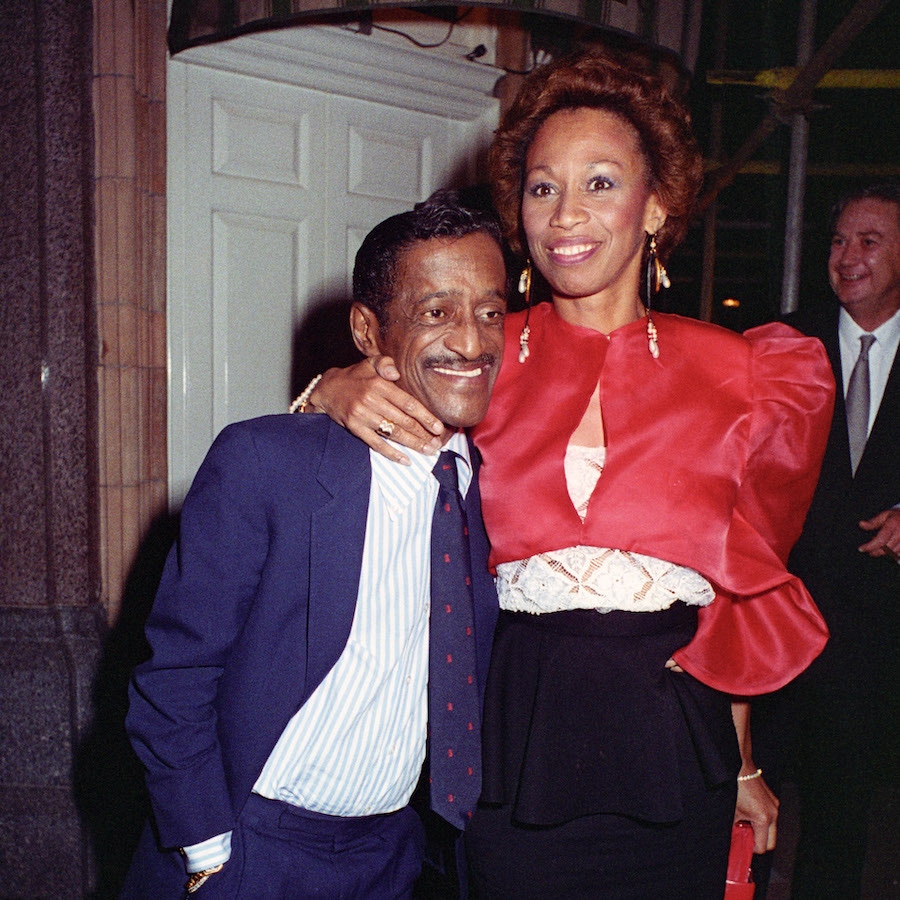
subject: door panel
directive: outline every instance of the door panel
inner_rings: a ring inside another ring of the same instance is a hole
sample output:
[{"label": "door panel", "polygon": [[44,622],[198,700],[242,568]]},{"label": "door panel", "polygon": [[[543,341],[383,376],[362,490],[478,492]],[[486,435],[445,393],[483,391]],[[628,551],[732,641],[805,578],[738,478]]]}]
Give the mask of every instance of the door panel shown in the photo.
[{"label": "door panel", "polygon": [[[406,74],[415,63],[410,51],[359,43],[363,36],[326,27],[280,32],[270,45],[258,35],[184,53],[170,60],[168,92],[169,166],[168,205],[169,209],[170,499],[177,506],[215,435],[230,421],[286,410],[294,389],[291,373],[298,369],[296,334],[322,305],[349,301],[353,256],[366,233],[377,222],[422,200],[438,187],[473,183],[480,154],[496,121],[496,107],[483,71],[430,61],[426,70],[453,83],[445,92],[453,104],[441,104],[441,84],[423,78],[420,97],[402,74],[403,90],[395,95],[388,87],[393,69]],[[328,92],[316,88],[324,82],[331,86]]]}]

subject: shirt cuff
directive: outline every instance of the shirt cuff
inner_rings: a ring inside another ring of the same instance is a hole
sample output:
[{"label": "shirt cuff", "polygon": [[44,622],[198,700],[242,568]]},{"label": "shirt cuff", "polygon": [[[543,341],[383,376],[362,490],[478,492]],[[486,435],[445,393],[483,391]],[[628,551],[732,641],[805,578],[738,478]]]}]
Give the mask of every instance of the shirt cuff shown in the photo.
[{"label": "shirt cuff", "polygon": [[184,847],[183,852],[186,862],[186,869],[189,874],[202,871],[223,864],[229,860],[231,853],[231,840],[232,832],[229,831],[197,844]]}]

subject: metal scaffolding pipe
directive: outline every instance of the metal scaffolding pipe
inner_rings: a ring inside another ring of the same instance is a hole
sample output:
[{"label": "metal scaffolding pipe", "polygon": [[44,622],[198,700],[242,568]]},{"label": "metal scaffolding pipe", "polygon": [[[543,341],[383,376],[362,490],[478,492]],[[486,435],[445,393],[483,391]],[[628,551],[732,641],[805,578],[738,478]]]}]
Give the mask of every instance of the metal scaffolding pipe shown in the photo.
[{"label": "metal scaffolding pipe", "polygon": [[[699,318],[704,321],[712,321],[712,313],[714,298],[714,286],[717,228],[717,205],[714,201],[703,212],[703,236],[701,290],[699,312]],[[714,55],[716,66],[724,64],[726,52],[729,10],[730,6],[729,0],[721,0],[717,9]],[[719,161],[722,154],[722,137],[723,103],[721,97],[717,96],[713,99],[711,120],[710,155],[712,160]]]},{"label": "metal scaffolding pipe", "polygon": [[774,109],[765,116],[728,163],[714,173],[709,187],[700,197],[696,212],[701,215],[713,201],[719,192],[731,183],[742,167],[773,132],[785,115],[806,109],[811,102],[814,89],[827,71],[853,41],[888,4],[891,0],[859,0],[854,7],[785,91],[776,90],[772,94]]},{"label": "metal scaffolding pipe", "polygon": [[[781,300],[781,314],[795,311],[798,307],[798,300],[803,238],[804,206],[809,136],[809,122],[805,113],[801,112],[793,115],[788,186]],[[803,67],[810,61],[814,41],[816,10],[816,0],[802,0],[798,25],[797,46],[797,65]]]}]

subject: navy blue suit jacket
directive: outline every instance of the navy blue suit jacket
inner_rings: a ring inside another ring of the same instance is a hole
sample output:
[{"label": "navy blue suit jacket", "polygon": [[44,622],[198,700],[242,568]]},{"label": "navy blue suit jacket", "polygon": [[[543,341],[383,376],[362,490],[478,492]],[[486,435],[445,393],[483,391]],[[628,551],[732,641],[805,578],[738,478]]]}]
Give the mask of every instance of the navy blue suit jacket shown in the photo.
[{"label": "navy blue suit jacket", "polygon": [[[194,481],[183,508],[179,540],[169,556],[146,630],[154,655],[136,670],[131,686],[127,730],[144,766],[160,843],[164,848],[191,845],[232,829],[256,779],[286,725],[335,664],[346,643],[354,616],[364,543],[371,473],[367,446],[323,416],[280,415],[230,425],[217,438]],[[466,499],[470,530],[475,593],[479,685],[483,691],[497,611],[496,591],[487,569],[488,544],[480,515],[480,497],[475,477]],[[477,451],[471,455],[477,472]]]}]

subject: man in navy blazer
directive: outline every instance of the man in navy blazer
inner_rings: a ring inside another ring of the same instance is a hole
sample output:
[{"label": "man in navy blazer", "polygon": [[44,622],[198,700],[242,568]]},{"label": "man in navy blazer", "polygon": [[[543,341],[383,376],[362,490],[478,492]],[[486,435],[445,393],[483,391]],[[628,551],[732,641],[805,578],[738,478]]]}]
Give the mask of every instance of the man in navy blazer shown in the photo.
[{"label": "man in navy blazer", "polygon": [[[437,488],[426,456],[401,472],[409,484],[409,511],[394,499],[394,482],[384,482],[365,444],[322,415],[280,415],[238,423],[220,433],[197,475],[183,507],[179,540],[170,555],[146,629],[153,657],[135,670],[126,729],[144,765],[153,813],[133,862],[123,896],[160,899],[197,892],[199,897],[410,896],[422,864],[425,840],[421,821],[408,805],[425,756],[428,616],[420,569],[427,574],[428,539]],[[461,207],[452,192],[439,192],[413,211],[386,219],[368,235],[356,258],[351,326],[355,342],[366,357],[388,354],[396,360],[406,387],[447,426],[441,442],[460,451],[457,468],[472,477],[464,499],[470,538],[478,690],[483,691],[497,609],[477,486],[478,455],[461,430],[483,417],[501,360],[507,280],[498,231],[490,216]],[[373,784],[350,788],[348,781],[374,770]],[[353,763],[357,744],[373,756],[371,765]],[[372,423],[379,434],[389,436],[391,422]],[[314,742],[334,727],[331,745]],[[367,696],[359,712],[350,715],[358,696]],[[393,553],[412,552],[409,566]],[[402,721],[386,727],[397,709]]]}]

